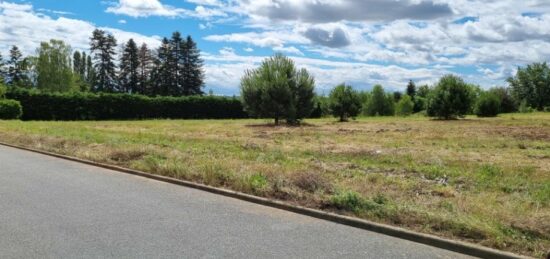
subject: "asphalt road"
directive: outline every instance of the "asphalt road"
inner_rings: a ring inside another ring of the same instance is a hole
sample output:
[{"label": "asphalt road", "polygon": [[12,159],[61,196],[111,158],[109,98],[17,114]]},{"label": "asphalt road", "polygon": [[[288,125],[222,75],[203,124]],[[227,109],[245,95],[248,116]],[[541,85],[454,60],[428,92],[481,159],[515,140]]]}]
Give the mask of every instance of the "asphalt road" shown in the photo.
[{"label": "asphalt road", "polygon": [[432,247],[371,232],[197,190],[103,169],[16,149],[0,146],[0,258],[466,258],[466,256]]}]

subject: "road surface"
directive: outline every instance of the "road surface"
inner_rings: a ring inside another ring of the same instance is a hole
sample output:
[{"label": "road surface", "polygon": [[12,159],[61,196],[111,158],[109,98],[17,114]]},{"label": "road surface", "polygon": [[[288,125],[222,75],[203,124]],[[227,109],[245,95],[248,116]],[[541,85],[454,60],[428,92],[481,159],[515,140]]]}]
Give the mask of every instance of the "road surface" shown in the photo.
[{"label": "road surface", "polygon": [[321,220],[210,193],[51,157],[21,150],[0,146],[0,258],[467,258],[464,255],[343,225]]}]

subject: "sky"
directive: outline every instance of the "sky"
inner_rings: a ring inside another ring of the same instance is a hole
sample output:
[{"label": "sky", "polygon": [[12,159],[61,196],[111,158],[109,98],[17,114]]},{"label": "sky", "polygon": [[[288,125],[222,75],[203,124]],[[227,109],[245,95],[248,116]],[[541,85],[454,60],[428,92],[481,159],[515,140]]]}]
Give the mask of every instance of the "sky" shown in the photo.
[{"label": "sky", "polygon": [[443,75],[452,73],[461,76],[468,82],[487,88],[506,85],[506,78],[514,74],[518,67],[535,62],[550,61],[550,0],[117,0],[35,0],[0,0],[0,52],[5,58],[11,45],[18,45],[26,55],[34,55],[39,43],[53,38],[64,40],[76,50],[88,51],[90,34],[96,27],[114,34],[120,45],[131,38],[140,43],[146,43],[151,47],[158,46],[162,37],[170,37],[173,31],[192,36],[197,42],[205,62],[206,92],[210,90],[217,94],[238,95],[240,80],[245,70],[257,67],[263,59],[275,53],[282,53],[293,58],[298,68],[306,68],[315,76],[317,92],[326,95],[336,84],[345,83],[362,90],[371,89],[373,85],[380,84],[392,91],[404,90],[410,79],[419,84],[433,84]]}]

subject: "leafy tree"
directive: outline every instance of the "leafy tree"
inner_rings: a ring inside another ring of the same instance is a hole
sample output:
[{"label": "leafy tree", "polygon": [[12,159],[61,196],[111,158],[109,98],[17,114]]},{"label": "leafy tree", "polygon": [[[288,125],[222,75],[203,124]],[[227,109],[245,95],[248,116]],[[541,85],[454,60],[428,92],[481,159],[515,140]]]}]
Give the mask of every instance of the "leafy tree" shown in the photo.
[{"label": "leafy tree", "polygon": [[499,109],[501,113],[511,113],[517,111],[517,104],[513,97],[511,93],[510,88],[501,87],[497,87],[489,90],[489,92],[497,96],[500,100],[501,105]]},{"label": "leafy tree", "polygon": [[93,33],[90,44],[91,48],[90,49],[93,55],[95,72],[96,72],[95,79],[96,79],[93,85],[93,90],[97,92],[117,92],[117,80],[114,60],[115,58],[115,48],[117,44],[116,40],[113,35],[109,34],[102,30],[96,29]]},{"label": "leafy tree", "polygon": [[452,75],[447,75],[442,77],[428,99],[427,110],[428,115],[432,117],[437,117],[443,119],[449,119],[459,117],[463,117],[470,109],[472,102],[472,95],[468,86],[460,77]]},{"label": "leafy tree", "polygon": [[512,90],[512,93],[516,100],[526,100],[527,105],[542,111],[545,106],[550,106],[550,69],[547,63],[535,63],[523,68],[519,68],[515,76],[508,79],[510,85]]},{"label": "leafy tree", "polygon": [[409,96],[413,99],[416,97],[416,87],[415,83],[411,80],[410,80],[407,86],[406,93]]},{"label": "leafy tree", "polygon": [[139,65],[138,70],[138,82],[137,93],[145,95],[151,92],[150,82],[154,67],[154,58],[152,52],[144,42],[139,49],[138,54],[138,61]]},{"label": "leafy tree", "polygon": [[340,122],[347,121],[349,117],[354,118],[359,114],[361,110],[361,100],[358,92],[354,90],[351,86],[347,86],[344,84],[340,84],[333,89],[330,94],[330,109],[333,115],[334,116],[339,118]]},{"label": "leafy tree", "polygon": [[366,112],[365,110],[366,115],[371,116],[384,116],[393,115],[394,111],[394,100],[393,95],[386,95],[385,91],[381,85],[375,85],[372,91],[369,99],[366,106]]},{"label": "leafy tree", "polygon": [[485,92],[479,97],[475,105],[475,114],[479,117],[493,117],[497,116],[500,112],[500,108],[501,104],[499,96],[491,92]]},{"label": "leafy tree", "polygon": [[260,67],[256,69],[246,71],[244,76],[241,81],[241,94],[245,110],[254,116],[274,118],[276,126],[280,119],[286,119],[287,123],[292,124],[297,123],[302,119],[310,115],[314,104],[314,79],[305,69],[297,70],[293,61],[281,54],[276,55],[263,61]]},{"label": "leafy tree", "polygon": [[76,85],[73,76],[73,69],[71,66],[71,47],[62,41],[53,39],[48,42],[42,42],[40,46],[37,50],[37,60],[35,69],[37,77],[37,88],[45,91],[54,92],[64,92],[74,90]]},{"label": "leafy tree", "polygon": [[200,56],[200,51],[197,47],[191,36],[187,36],[185,43],[184,52],[184,71],[183,75],[185,79],[184,86],[185,84],[184,93],[186,95],[199,95],[203,94],[202,88],[204,87],[204,80],[203,61]]},{"label": "leafy tree", "polygon": [[[73,68],[74,74],[76,74],[80,75],[81,68],[82,64],[82,58],[83,58],[80,52],[79,51],[75,51],[73,54]],[[85,56],[84,59],[85,61]]]},{"label": "leafy tree", "polygon": [[408,116],[412,114],[414,110],[414,103],[409,95],[404,95],[399,101],[396,105],[396,114],[402,116]]},{"label": "leafy tree", "polygon": [[86,81],[88,85],[93,85],[96,81],[96,72],[94,67],[93,64],[91,55],[88,55],[86,61]]},{"label": "leafy tree", "polygon": [[138,70],[140,66],[139,62],[138,49],[137,45],[133,39],[130,39],[125,45],[123,51],[120,61],[119,86],[120,92],[131,93],[139,93],[139,87],[138,89],[139,81],[139,75]]},{"label": "leafy tree", "polygon": [[28,59],[23,58],[23,56],[21,52],[17,46],[13,46],[10,50],[10,54],[9,59],[7,63],[8,66],[7,81],[9,85],[24,87],[25,86],[30,86],[30,81],[28,77]]}]

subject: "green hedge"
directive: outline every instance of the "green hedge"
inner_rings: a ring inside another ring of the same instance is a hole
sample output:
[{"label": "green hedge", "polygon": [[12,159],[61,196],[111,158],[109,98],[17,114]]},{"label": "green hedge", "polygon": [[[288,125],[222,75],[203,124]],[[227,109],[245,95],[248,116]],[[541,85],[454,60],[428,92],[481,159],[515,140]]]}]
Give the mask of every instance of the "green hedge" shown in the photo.
[{"label": "green hedge", "polygon": [[103,93],[99,94],[85,93],[43,93],[36,91],[24,89],[10,89],[6,95],[10,99],[18,100],[23,108],[22,120],[119,120],[142,119],[227,119],[247,118],[247,116],[239,99],[227,97],[205,96],[173,97],[148,97],[139,95],[121,94],[109,94]]},{"label": "green hedge", "polygon": [[22,113],[22,108],[21,103],[15,100],[10,100],[0,99],[0,119],[3,120],[18,119],[21,117]]}]

